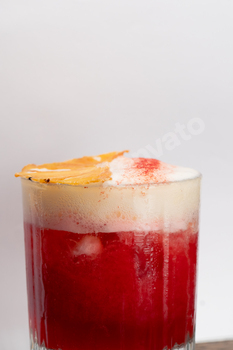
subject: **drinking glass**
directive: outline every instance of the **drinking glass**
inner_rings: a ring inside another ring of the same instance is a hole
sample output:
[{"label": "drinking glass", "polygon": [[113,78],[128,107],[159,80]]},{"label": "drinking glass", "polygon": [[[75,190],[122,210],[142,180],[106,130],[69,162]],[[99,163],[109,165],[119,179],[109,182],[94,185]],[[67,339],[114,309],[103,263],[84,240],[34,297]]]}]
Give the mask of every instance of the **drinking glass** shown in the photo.
[{"label": "drinking glass", "polygon": [[196,284],[200,179],[199,175],[194,178],[180,181],[145,184],[112,186],[99,183],[84,186],[35,182],[30,179],[22,179],[25,240],[27,285],[31,350],[133,350],[194,349]]}]

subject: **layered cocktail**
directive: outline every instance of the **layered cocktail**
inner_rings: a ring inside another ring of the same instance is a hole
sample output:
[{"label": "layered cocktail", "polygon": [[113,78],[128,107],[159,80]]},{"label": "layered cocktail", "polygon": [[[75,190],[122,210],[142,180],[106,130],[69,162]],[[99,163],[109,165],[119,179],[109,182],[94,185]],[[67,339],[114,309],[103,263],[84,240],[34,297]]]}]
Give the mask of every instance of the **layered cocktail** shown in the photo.
[{"label": "layered cocktail", "polygon": [[130,159],[117,152],[96,157],[86,157],[62,163],[45,164],[41,166],[31,165],[18,174],[22,177],[24,208],[24,217],[28,300],[31,341],[31,349],[76,350],[137,350],[194,349],[195,323],[195,303],[200,175],[195,170],[171,166],[153,159]]}]

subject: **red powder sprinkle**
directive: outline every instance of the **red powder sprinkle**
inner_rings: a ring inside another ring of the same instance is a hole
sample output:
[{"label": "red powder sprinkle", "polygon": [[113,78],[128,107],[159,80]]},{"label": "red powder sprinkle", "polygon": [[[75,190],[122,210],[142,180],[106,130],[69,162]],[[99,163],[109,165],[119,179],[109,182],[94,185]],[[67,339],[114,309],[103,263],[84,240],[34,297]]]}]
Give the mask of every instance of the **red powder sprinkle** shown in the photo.
[{"label": "red powder sprinkle", "polygon": [[156,159],[142,158],[133,158],[133,163],[130,168],[126,170],[124,176],[130,180],[131,176],[136,177],[134,176],[138,177],[138,184],[143,183],[151,183],[162,182],[166,181],[164,174],[161,174],[161,163],[160,161]]},{"label": "red powder sprinkle", "polygon": [[140,158],[136,158],[134,163],[133,168],[140,170],[141,170],[141,175],[142,175],[146,176],[151,174],[154,170],[159,169],[160,165],[160,161],[156,159]]},{"label": "red powder sprinkle", "polygon": [[156,159],[138,158],[137,157],[134,161],[134,164],[132,168],[136,170],[138,175],[144,178],[144,181],[150,182],[150,180],[155,180],[155,170],[159,169],[160,165],[160,161]]}]

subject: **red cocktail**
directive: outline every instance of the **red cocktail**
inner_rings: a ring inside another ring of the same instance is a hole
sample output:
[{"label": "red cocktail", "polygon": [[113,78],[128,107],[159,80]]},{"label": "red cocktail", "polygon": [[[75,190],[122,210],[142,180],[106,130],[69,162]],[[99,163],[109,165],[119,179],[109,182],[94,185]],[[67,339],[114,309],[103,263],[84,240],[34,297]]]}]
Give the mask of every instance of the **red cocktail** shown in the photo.
[{"label": "red cocktail", "polygon": [[[144,350],[183,349],[192,349],[195,332],[195,299],[198,234],[199,176],[194,171],[184,181],[161,181],[148,183],[148,173],[158,172],[158,163],[155,168],[147,168],[146,178],[136,174],[141,183],[125,184],[117,178],[118,184],[113,184],[113,178],[102,183],[69,186],[57,183],[40,183],[26,180],[22,180],[24,199],[26,260],[29,314],[31,338],[31,349],[94,350]],[[124,169],[124,173],[129,174],[129,169]],[[161,167],[164,174],[166,168]]]}]

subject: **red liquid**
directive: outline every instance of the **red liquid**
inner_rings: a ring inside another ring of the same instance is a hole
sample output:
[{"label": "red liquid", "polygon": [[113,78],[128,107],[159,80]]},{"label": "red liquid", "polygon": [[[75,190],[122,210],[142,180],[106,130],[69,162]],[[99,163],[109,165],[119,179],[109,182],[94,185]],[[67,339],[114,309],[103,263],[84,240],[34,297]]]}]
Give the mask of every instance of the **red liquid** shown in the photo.
[{"label": "red liquid", "polygon": [[48,349],[80,350],[161,350],[166,346],[170,349],[176,344],[182,344],[194,336],[197,235],[190,230],[176,232],[168,234],[161,232],[138,233],[130,232],[121,232],[90,234],[78,234],[69,232],[38,228],[25,223],[26,259],[30,327],[34,337],[36,332],[38,345],[45,345]]}]

